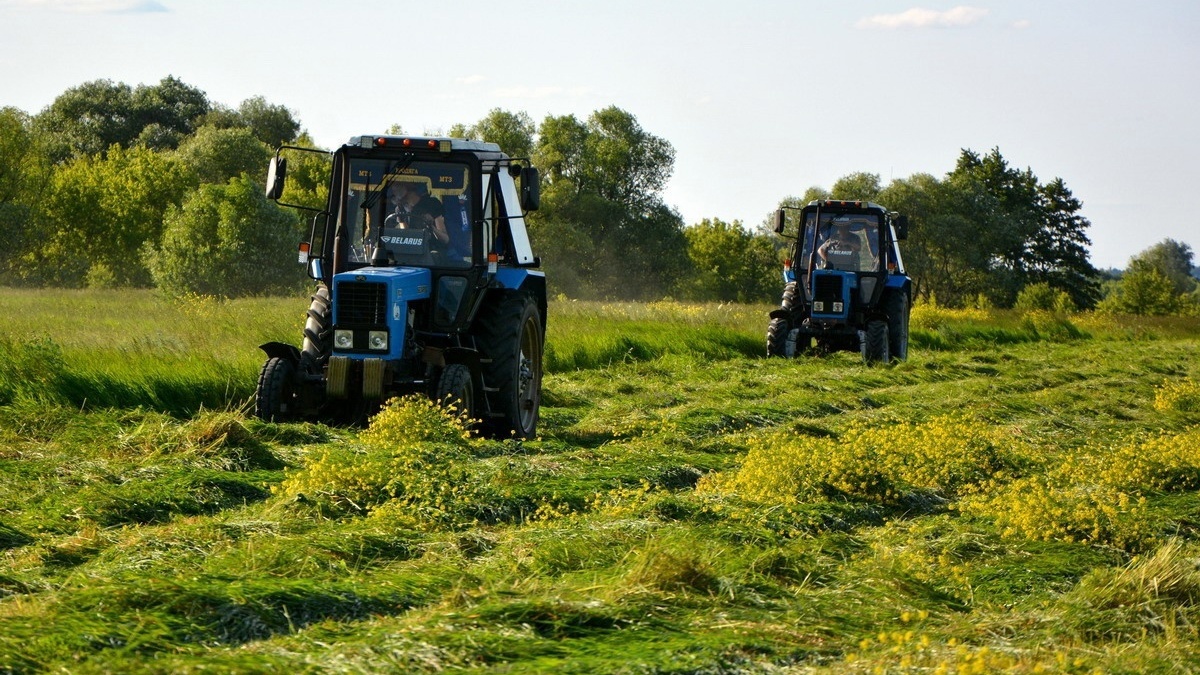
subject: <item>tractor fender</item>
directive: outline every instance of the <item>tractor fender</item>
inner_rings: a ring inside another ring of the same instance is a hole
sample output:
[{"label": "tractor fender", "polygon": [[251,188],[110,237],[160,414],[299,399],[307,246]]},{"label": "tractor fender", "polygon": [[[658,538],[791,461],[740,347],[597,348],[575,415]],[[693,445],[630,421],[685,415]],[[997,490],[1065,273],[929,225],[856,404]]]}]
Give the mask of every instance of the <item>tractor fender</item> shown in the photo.
[{"label": "tractor fender", "polygon": [[787,319],[791,318],[792,312],[791,310],[781,308],[777,308],[769,313],[769,318],[774,319]]},{"label": "tractor fender", "polygon": [[[540,314],[543,334],[546,328],[547,304],[546,280],[544,271],[508,267],[498,269],[492,282],[492,289],[498,289],[513,290],[528,294],[534,298]],[[493,302],[497,299],[493,298],[488,301]]]},{"label": "tractor fender", "polygon": [[466,366],[474,373],[478,373],[481,367],[480,354],[477,350],[459,347],[449,347],[443,350],[442,354],[445,364],[461,364]]},{"label": "tractor fender", "polygon": [[299,349],[293,345],[277,342],[268,342],[258,347],[267,355],[268,359],[275,358],[281,358],[290,361],[294,366],[299,366],[301,362],[301,353]]}]

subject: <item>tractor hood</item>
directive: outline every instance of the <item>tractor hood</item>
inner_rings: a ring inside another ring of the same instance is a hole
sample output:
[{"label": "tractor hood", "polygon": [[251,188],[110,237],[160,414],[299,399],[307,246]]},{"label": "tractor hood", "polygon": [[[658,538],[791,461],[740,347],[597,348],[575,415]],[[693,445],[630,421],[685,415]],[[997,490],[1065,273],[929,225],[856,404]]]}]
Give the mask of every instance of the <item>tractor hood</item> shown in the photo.
[{"label": "tractor hood", "polygon": [[[409,320],[409,303],[430,298],[431,274],[430,269],[410,267],[390,267],[386,268],[366,268],[338,274],[333,277],[334,337],[334,352],[356,358],[377,357],[395,359],[401,356]],[[381,344],[380,335],[386,338]]]}]

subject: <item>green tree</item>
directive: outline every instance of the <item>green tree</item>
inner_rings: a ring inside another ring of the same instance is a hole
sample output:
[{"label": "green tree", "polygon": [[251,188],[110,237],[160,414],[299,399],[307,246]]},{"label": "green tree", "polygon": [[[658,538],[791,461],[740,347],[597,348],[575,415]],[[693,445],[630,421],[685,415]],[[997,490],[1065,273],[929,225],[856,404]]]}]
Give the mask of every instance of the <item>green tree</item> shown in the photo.
[{"label": "green tree", "polygon": [[854,172],[837,180],[830,191],[830,198],[834,199],[847,200],[875,201],[882,189],[879,174],[860,172]]},{"label": "green tree", "polygon": [[0,109],[0,238],[5,244],[0,250],[0,283],[14,283],[20,280],[16,268],[20,259],[36,241],[32,234],[34,220],[44,186],[48,179],[50,168],[39,137],[34,131],[31,116],[15,108],[7,107]]},{"label": "green tree", "polygon": [[83,156],[56,167],[46,192],[36,228],[39,243],[21,259],[21,274],[28,281],[42,284],[80,286],[91,280],[101,285],[149,286],[150,278],[137,253],[145,243],[157,241],[162,231],[163,216],[171,206],[177,205],[195,184],[195,178],[181,161],[171,156],[138,147],[126,149],[114,145],[105,157]]},{"label": "green tree", "polygon": [[250,129],[243,127],[223,129],[206,125],[199,129],[182,143],[177,152],[180,159],[191,168],[200,183],[222,183],[244,173],[255,177],[264,174],[272,153],[271,149],[254,135]]},{"label": "green tree", "polygon": [[195,131],[198,122],[209,110],[211,106],[204,91],[189,85],[172,76],[167,76],[154,86],[138,86],[132,93],[132,105],[138,117],[135,127],[140,126],[137,141],[141,144],[154,149],[171,149],[177,147],[180,141]]},{"label": "green tree", "polygon": [[480,140],[497,143],[510,157],[530,157],[533,153],[536,126],[532,118],[525,112],[514,113],[495,107],[481,120],[469,126],[459,124],[451,128],[449,136]]},{"label": "green tree", "polygon": [[238,111],[241,125],[249,129],[258,140],[272,148],[294,141],[300,132],[301,126],[289,109],[281,105],[267,103],[264,97],[258,96],[244,100],[239,106]]},{"label": "green tree", "polygon": [[250,130],[254,137],[272,149],[284,144],[289,144],[296,140],[301,133],[301,125],[290,110],[284,106],[269,103],[262,96],[246,99],[235,109],[219,104],[212,106],[208,113],[198,120],[197,127],[210,126],[222,129],[244,128]]},{"label": "green tree", "polygon": [[684,230],[688,245],[689,271],[680,281],[680,293],[686,298],[699,301],[748,302],[762,302],[770,300],[779,293],[781,284],[778,278],[779,259],[771,239],[747,232],[738,221],[728,223],[718,219],[705,219]]},{"label": "green tree", "polygon": [[[581,297],[646,298],[669,292],[688,262],[682,217],[663,203],[660,194],[673,169],[674,151],[668,142],[643,130],[632,115],[614,106],[593,113],[584,123],[573,116],[547,117],[540,126],[534,158],[544,177],[542,209],[529,217],[531,237],[553,275],[557,291]],[[567,285],[574,278],[579,285]]]},{"label": "green tree", "polygon": [[180,206],[167,212],[161,245],[144,247],[143,257],[156,285],[169,294],[193,293],[225,297],[233,297],[292,292],[304,285],[304,269],[295,263],[296,244],[302,238],[295,217],[265,198],[261,187],[243,174],[223,184],[204,184]]},{"label": "green tree", "polygon": [[35,118],[37,126],[53,140],[49,153],[54,162],[62,162],[71,158],[104,153],[111,146],[130,147],[140,141],[149,147],[160,149],[170,147],[194,130],[196,121],[208,112],[209,104],[203,92],[187,85],[172,76],[155,85],[134,87],[106,79],[91,81],[65,91]]},{"label": "green tree", "polygon": [[1173,292],[1178,295],[1190,293],[1196,289],[1197,281],[1192,275],[1193,261],[1193,251],[1188,244],[1167,238],[1132,257],[1129,264],[1130,270],[1143,267],[1154,268],[1171,281]]},{"label": "green tree", "polygon": [[1164,316],[1178,313],[1181,308],[1181,297],[1174,292],[1174,286],[1170,278],[1153,266],[1139,266],[1129,270],[1118,283],[1114,290],[1100,304],[1098,309],[1105,312],[1152,316]]},{"label": "green tree", "polygon": [[1040,226],[1027,243],[1026,256],[1027,284],[1042,282],[1059,291],[1066,293],[1074,306],[1087,309],[1094,307],[1100,296],[1099,273],[1089,261],[1087,248],[1091,243],[1085,232],[1091,223],[1080,214],[1082,204],[1065,185],[1060,177],[1038,187],[1040,219]]}]

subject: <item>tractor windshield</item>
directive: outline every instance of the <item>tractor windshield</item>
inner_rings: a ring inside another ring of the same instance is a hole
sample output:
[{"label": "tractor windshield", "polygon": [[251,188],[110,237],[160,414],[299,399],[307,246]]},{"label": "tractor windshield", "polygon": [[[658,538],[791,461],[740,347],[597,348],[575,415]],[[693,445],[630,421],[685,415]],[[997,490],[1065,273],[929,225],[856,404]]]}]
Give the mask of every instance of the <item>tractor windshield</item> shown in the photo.
[{"label": "tractor windshield", "polygon": [[874,272],[879,270],[880,232],[879,216],[875,214],[812,211],[805,214],[800,263],[801,268],[830,269],[853,272]]},{"label": "tractor windshield", "polygon": [[469,167],[466,163],[370,159],[354,159],[349,166],[349,186],[342,209],[343,230],[349,241],[348,260],[353,263],[370,263],[373,258],[383,260],[388,264],[432,267],[469,268],[472,263],[471,215],[473,211]]}]

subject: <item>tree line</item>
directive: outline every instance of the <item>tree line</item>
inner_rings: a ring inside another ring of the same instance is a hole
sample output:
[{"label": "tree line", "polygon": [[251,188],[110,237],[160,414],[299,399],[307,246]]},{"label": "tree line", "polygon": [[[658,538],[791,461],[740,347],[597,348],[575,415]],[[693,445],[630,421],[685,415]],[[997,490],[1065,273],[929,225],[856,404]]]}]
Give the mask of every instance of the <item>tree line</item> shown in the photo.
[{"label": "tree line", "polygon": [[[0,253],[0,284],[105,288],[154,287],[166,292],[230,296],[292,292],[307,284],[294,250],[309,229],[298,211],[279,207],[262,196],[262,181],[272,149],[281,144],[315,146],[290,109],[255,96],[232,108],[212,101],[200,89],[168,76],[155,85],[132,86],[99,79],[67,90],[35,115],[9,107],[0,109],[0,231],[9,245]],[[766,225],[708,218],[689,224],[661,198],[676,161],[672,144],[642,128],[633,113],[609,106],[586,117],[549,115],[538,124],[526,113],[494,109],[478,122],[451,126],[448,134],[495,142],[513,157],[526,157],[543,172],[542,209],[529,216],[530,233],[555,293],[575,298],[770,302],[778,299],[784,243]],[[941,178],[921,173],[883,185],[877,174],[858,173],[780,200],[781,207],[820,198],[871,200],[908,215],[912,226],[903,253],[920,298],[948,306],[987,305],[1003,307],[1049,297],[1059,306],[1148,313],[1189,312],[1197,306],[1190,247],[1170,240],[1135,257],[1122,278],[1107,278],[1092,266],[1087,254],[1089,220],[1061,177],[1042,183],[1031,170],[1012,167],[997,148],[985,153],[963,149],[953,169]],[[325,162],[316,154],[292,164],[286,201],[322,208],[325,200]]]}]

